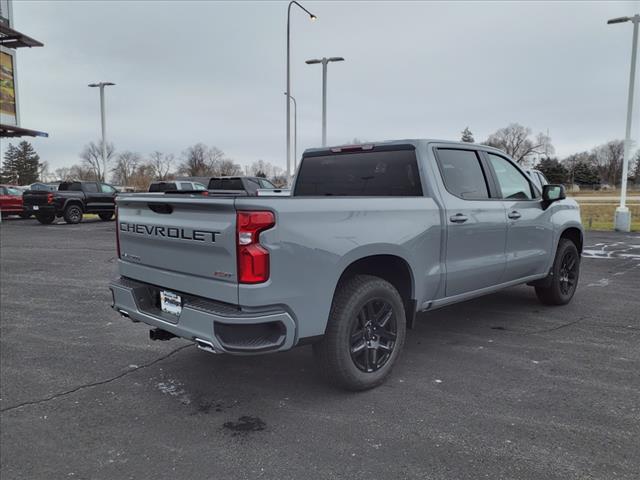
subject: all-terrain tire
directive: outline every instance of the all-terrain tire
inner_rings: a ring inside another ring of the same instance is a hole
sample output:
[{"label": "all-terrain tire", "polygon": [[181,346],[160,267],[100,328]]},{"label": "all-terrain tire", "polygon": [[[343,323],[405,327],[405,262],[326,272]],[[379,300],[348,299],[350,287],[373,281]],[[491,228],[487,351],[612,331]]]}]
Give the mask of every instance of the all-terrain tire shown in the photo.
[{"label": "all-terrain tire", "polygon": [[79,205],[75,204],[71,204],[65,208],[63,216],[66,223],[71,224],[79,224],[82,220],[83,214],[82,209]]},{"label": "all-terrain tire", "polygon": [[580,255],[576,246],[570,239],[562,238],[559,243],[548,283],[543,286],[535,286],[535,292],[540,302],[547,305],[564,305],[570,302],[576,290],[579,277],[580,263]]},{"label": "all-terrain tire", "polygon": [[406,335],[406,319],[403,301],[395,287],[385,280],[378,277],[367,275],[357,275],[340,283],[333,300],[328,322],[323,339],[312,347],[321,372],[325,378],[335,385],[348,390],[357,391],[373,388],[381,384],[389,374],[402,350]]}]

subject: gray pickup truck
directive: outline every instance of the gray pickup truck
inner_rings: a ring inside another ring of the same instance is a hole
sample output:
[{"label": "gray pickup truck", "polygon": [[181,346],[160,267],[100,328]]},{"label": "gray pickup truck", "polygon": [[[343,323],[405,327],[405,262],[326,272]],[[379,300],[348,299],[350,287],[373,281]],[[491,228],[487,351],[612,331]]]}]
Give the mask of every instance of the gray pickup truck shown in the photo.
[{"label": "gray pickup truck", "polygon": [[397,360],[417,312],[428,311],[519,284],[530,284],[543,304],[562,305],[570,301],[577,286],[583,237],[578,204],[566,198],[562,185],[545,185],[541,191],[524,171],[500,150],[474,144],[428,140],[404,140],[363,145],[305,150],[290,197],[208,196],[196,193],[126,194],[117,197],[118,279],[110,283],[114,308],[123,316],[152,326],[151,339],[165,340],[177,336],[195,342],[201,349],[216,353],[250,354],[283,351],[311,342],[322,372],[335,384],[358,391],[379,385]]}]

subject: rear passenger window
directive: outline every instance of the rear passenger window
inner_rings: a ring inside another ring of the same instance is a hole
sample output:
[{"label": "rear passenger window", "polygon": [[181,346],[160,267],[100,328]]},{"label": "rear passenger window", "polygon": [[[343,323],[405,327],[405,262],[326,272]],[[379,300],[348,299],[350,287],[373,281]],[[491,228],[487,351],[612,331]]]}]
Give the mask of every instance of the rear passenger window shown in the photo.
[{"label": "rear passenger window", "polygon": [[85,183],[84,186],[83,190],[86,192],[92,193],[96,193],[98,192],[98,188],[96,184],[94,183]]},{"label": "rear passenger window", "polygon": [[189,182],[181,182],[180,185],[181,190],[192,190],[193,188],[191,183]]},{"label": "rear passenger window", "polygon": [[446,189],[454,195],[466,200],[489,199],[489,193],[485,176],[476,152],[471,150],[443,149],[438,149],[438,158],[443,179]]},{"label": "rear passenger window", "polygon": [[496,174],[499,185],[502,192],[502,197],[506,199],[523,200],[528,200],[533,198],[533,190],[531,184],[524,174],[519,171],[510,161],[500,156],[488,153],[488,157]]}]

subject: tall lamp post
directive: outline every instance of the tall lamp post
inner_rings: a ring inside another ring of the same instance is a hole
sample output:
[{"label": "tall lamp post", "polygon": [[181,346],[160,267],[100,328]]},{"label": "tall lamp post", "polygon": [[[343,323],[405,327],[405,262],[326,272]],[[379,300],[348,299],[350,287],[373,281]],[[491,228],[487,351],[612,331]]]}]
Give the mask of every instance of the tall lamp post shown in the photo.
[{"label": "tall lamp post", "polygon": [[289,99],[291,94],[290,89],[290,17],[292,5],[295,5],[307,13],[312,21],[314,21],[318,18],[297,2],[297,1],[289,1],[287,12],[287,36],[286,81],[286,91],[285,93],[287,97],[286,120],[286,140],[287,162],[287,180],[291,179],[291,142],[290,138],[291,134],[290,115],[290,101]]},{"label": "tall lamp post", "polygon": [[103,165],[106,165],[107,154],[106,143],[106,128],[105,111],[104,88],[106,86],[112,86],[116,83],[108,82],[100,82],[98,83],[92,83],[87,86],[92,87],[98,87],[100,90],[100,98],[101,116],[102,150],[102,157]]},{"label": "tall lamp post", "polygon": [[[289,98],[293,101],[294,107],[294,149],[293,158],[293,170],[295,173],[297,166],[297,104],[296,100],[293,96],[289,95]],[[284,95],[287,95],[285,91]]]},{"label": "tall lamp post", "polygon": [[631,215],[626,203],[628,170],[631,156],[631,136],[632,116],[634,93],[637,48],[638,42],[638,26],[640,22],[640,14],[637,14],[632,17],[621,17],[608,20],[607,24],[613,24],[633,22],[633,35],[631,57],[630,80],[628,94],[626,125],[623,166],[621,188],[620,205],[616,209],[615,216],[614,229],[618,231],[629,232],[631,227]]},{"label": "tall lamp post", "polygon": [[308,64],[322,64],[322,145],[324,148],[327,144],[326,138],[327,126],[326,102],[327,98],[327,65],[331,62],[335,62],[344,61],[344,57],[332,57],[328,58],[324,57],[321,59],[313,59],[305,61]]}]

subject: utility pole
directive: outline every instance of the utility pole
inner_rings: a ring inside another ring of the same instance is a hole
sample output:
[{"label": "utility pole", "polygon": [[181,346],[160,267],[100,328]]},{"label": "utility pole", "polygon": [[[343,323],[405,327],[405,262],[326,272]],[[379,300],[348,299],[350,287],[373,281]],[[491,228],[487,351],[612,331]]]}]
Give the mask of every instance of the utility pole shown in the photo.
[{"label": "utility pole", "polygon": [[304,63],[311,64],[322,64],[322,146],[326,148],[327,142],[327,67],[328,63],[333,62],[344,61],[343,57],[324,57],[321,59],[314,59],[308,60]]},{"label": "utility pole", "polygon": [[[101,144],[102,150],[102,157],[103,167],[106,166],[107,158],[106,133],[105,101],[104,92],[104,86],[112,86],[116,83],[108,82],[100,82],[98,83],[94,83],[87,85],[90,87],[98,87],[100,90],[100,98],[101,120],[101,128],[102,140]],[[104,181],[106,179],[99,179]]]},{"label": "utility pole", "polygon": [[637,55],[638,35],[638,26],[640,23],[640,14],[637,14],[632,17],[622,17],[609,20],[606,24],[614,24],[632,22],[633,26],[633,31],[631,55],[631,62],[627,110],[623,165],[621,185],[620,204],[615,213],[614,229],[618,231],[630,232],[631,226],[631,213],[626,205],[627,185],[628,170],[631,156],[631,134],[634,93],[635,75]]}]

